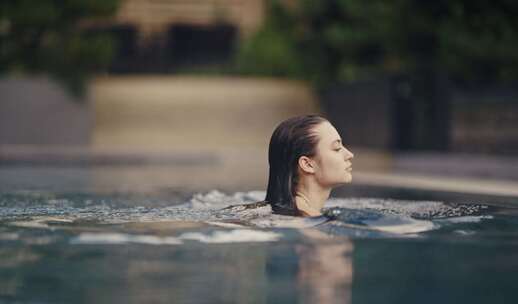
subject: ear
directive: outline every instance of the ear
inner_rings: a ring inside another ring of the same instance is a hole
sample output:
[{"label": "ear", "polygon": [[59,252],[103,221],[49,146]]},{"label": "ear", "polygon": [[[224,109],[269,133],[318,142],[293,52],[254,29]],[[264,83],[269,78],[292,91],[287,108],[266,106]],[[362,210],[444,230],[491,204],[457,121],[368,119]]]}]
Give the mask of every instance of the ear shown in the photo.
[{"label": "ear", "polygon": [[301,170],[309,174],[311,174],[315,173],[315,166],[314,161],[310,158],[306,156],[301,156],[298,161],[298,164]]}]

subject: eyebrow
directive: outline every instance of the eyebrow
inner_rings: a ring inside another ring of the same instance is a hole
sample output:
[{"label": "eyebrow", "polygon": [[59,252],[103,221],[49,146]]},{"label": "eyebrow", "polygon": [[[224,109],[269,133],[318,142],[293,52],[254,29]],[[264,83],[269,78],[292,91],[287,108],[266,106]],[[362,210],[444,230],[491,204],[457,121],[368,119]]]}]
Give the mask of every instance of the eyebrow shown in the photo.
[{"label": "eyebrow", "polygon": [[331,143],[333,144],[337,142],[340,143],[342,142],[341,139],[336,139],[338,140],[335,140]]}]

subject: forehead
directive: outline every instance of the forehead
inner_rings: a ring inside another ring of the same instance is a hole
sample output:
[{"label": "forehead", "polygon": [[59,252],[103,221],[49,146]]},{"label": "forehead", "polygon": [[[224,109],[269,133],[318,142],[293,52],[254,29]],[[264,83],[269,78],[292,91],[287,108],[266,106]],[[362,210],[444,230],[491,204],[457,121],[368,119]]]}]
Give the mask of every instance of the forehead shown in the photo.
[{"label": "forehead", "polygon": [[341,138],[339,134],[335,128],[328,122],[323,122],[315,127],[313,131],[315,132],[319,139],[319,144],[327,145],[331,144],[337,140],[341,140]]}]

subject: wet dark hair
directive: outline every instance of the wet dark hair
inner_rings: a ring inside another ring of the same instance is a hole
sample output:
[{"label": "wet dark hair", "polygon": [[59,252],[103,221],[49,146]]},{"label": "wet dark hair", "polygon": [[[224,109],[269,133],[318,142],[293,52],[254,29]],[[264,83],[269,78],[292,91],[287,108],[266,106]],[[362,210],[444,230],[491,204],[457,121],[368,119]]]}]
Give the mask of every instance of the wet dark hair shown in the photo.
[{"label": "wet dark hair", "polygon": [[268,157],[269,163],[269,177],[266,197],[265,199],[271,206],[274,213],[297,216],[302,215],[298,209],[295,202],[295,194],[298,181],[298,159],[302,156],[313,157],[316,153],[316,147],[318,142],[318,138],[313,129],[319,124],[328,120],[318,115],[295,116],[282,122],[275,128],[270,140]]}]

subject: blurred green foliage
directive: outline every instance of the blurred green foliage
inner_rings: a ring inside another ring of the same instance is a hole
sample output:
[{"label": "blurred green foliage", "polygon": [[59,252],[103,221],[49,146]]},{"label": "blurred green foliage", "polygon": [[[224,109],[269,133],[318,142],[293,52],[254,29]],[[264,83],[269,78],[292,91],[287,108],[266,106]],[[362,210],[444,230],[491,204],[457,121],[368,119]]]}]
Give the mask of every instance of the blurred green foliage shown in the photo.
[{"label": "blurred green foliage", "polygon": [[514,80],[518,78],[518,2],[511,0],[484,1],[480,0],[439,0],[433,1],[411,0],[326,0],[322,1],[306,0],[290,1],[267,0],[267,16],[264,26],[250,39],[244,43],[238,56],[238,66],[241,72],[248,74],[289,77],[309,80],[318,85],[334,82],[344,82],[373,77],[386,73],[414,73],[423,69],[445,71],[451,78],[460,82],[485,82]]},{"label": "blurred green foliage", "polygon": [[107,67],[110,63],[114,47],[111,37],[105,34],[90,32],[86,30],[80,25],[82,21],[111,16],[115,13],[119,0],[0,0],[0,73],[26,74],[31,73],[46,73],[56,78],[74,93],[81,94],[88,76]]}]

